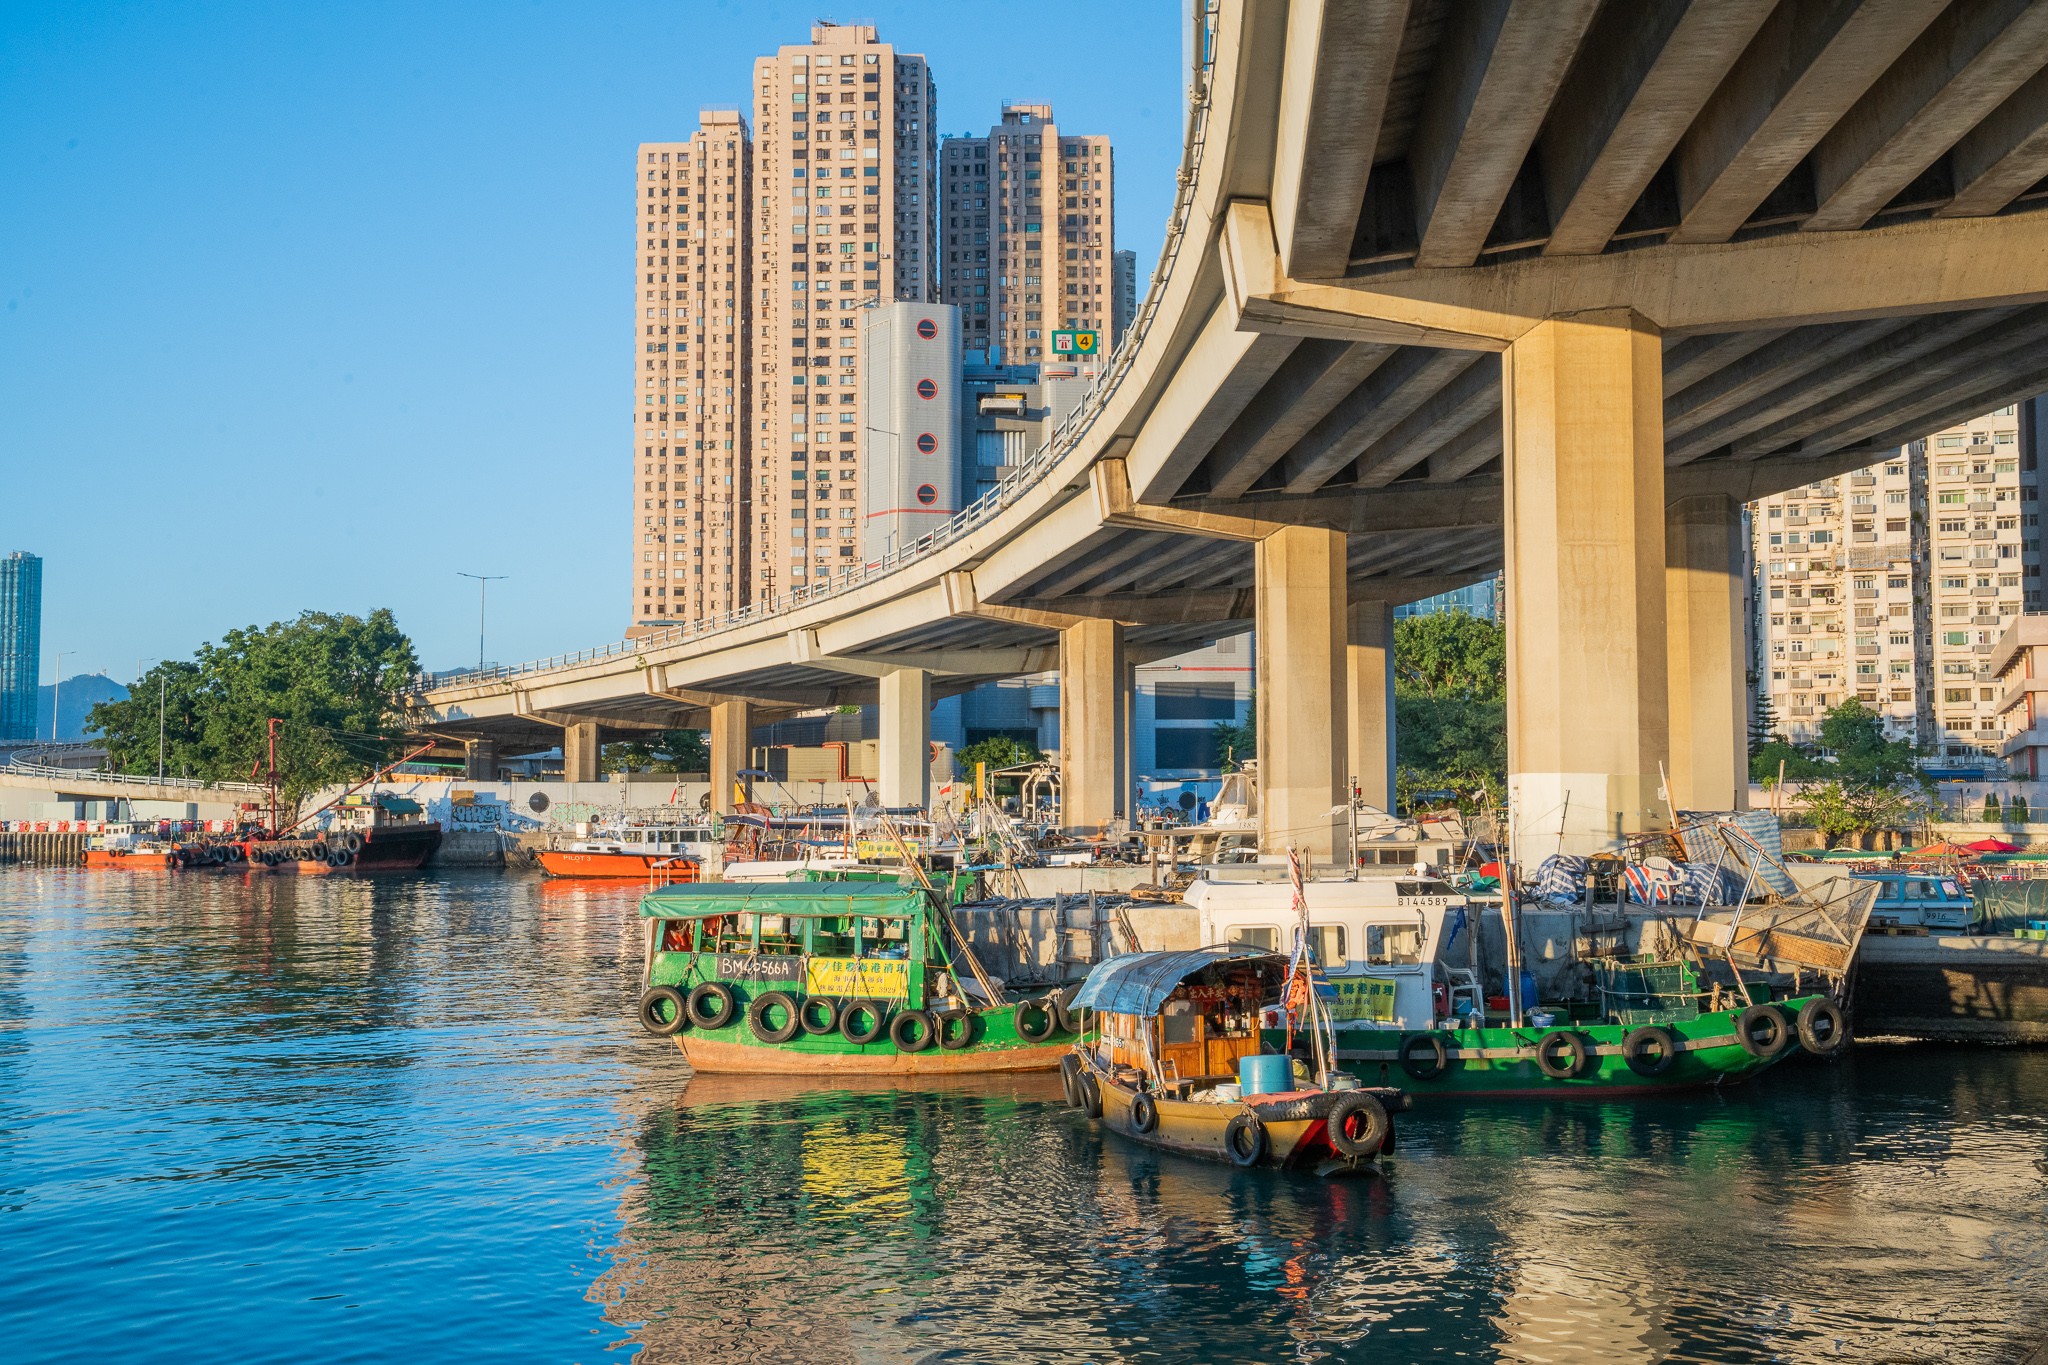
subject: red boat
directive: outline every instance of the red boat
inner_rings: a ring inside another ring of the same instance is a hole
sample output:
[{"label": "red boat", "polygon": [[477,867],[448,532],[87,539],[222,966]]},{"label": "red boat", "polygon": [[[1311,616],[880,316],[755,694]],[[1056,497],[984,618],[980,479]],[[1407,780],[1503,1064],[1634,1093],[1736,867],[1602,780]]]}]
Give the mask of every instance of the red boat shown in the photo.
[{"label": "red boat", "polygon": [[720,848],[711,828],[703,825],[632,824],[590,831],[588,826],[578,826],[580,836],[563,848],[543,850],[536,856],[545,873],[553,877],[603,879],[647,879],[659,876],[670,882],[697,881],[702,868]]}]

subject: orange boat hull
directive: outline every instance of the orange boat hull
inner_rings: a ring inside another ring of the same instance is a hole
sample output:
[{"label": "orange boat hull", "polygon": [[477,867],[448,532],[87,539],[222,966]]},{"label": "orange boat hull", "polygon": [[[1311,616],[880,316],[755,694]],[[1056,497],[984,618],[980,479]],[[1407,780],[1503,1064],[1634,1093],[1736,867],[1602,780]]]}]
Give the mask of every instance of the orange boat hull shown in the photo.
[{"label": "orange boat hull", "polygon": [[118,850],[87,850],[84,863],[85,867],[114,868],[133,870],[160,870],[175,867],[174,855],[166,852],[133,852]]},{"label": "orange boat hull", "polygon": [[[541,867],[549,876],[565,878],[644,879],[656,874],[664,875],[669,882],[690,882],[698,879],[698,867],[693,863],[672,861],[664,856],[644,854],[584,852],[545,850],[536,855]],[[666,864],[656,868],[658,862]]]}]

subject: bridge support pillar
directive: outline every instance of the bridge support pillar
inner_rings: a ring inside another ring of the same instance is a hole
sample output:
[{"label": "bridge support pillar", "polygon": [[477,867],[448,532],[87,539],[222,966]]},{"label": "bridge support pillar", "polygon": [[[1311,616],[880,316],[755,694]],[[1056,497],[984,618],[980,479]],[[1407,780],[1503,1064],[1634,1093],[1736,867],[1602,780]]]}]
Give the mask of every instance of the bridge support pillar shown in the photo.
[{"label": "bridge support pillar", "polygon": [[879,677],[879,792],[883,805],[893,807],[925,807],[929,802],[931,687],[930,674],[923,669],[893,668]]},{"label": "bridge support pillar", "polygon": [[1719,810],[1746,808],[1748,788],[1745,625],[1743,613],[1746,549],[1742,533],[1741,506],[1733,497],[1717,494],[1681,498],[1668,506],[1666,516],[1666,582],[1671,760],[1669,772],[1671,802],[1680,809]]},{"label": "bridge support pillar", "polygon": [[601,780],[601,746],[599,728],[595,722],[577,722],[563,726],[563,781],[575,783],[594,782]]},{"label": "bridge support pillar", "polygon": [[728,814],[733,811],[739,770],[749,766],[751,729],[751,706],[746,700],[717,701],[710,708],[709,751],[710,797],[713,811]]},{"label": "bridge support pillar", "polygon": [[1291,525],[1266,536],[1256,544],[1257,739],[1263,852],[1282,852],[1293,846],[1309,861],[1331,862],[1345,845],[1348,820],[1332,808],[1349,800],[1345,769],[1350,760],[1346,536],[1340,531]]},{"label": "bridge support pillar", "polygon": [[476,781],[496,781],[498,777],[498,747],[495,741],[481,739],[464,741],[464,774],[466,779]]},{"label": "bridge support pillar", "polygon": [[1063,628],[1060,635],[1060,718],[1062,826],[1069,834],[1098,834],[1109,820],[1130,816],[1131,768],[1130,677],[1121,622],[1091,618]]},{"label": "bridge support pillar", "polygon": [[1349,776],[1357,783],[1360,799],[1390,813],[1394,808],[1395,730],[1393,668],[1393,603],[1369,598],[1349,604],[1348,689],[1349,708],[1347,721]]},{"label": "bridge support pillar", "polygon": [[1529,868],[1551,853],[1583,854],[1615,846],[1625,833],[1665,826],[1658,771],[1669,753],[1665,577],[1661,338],[1654,326],[1621,309],[1542,321],[1509,346],[1504,364],[1509,783],[1517,859]]}]

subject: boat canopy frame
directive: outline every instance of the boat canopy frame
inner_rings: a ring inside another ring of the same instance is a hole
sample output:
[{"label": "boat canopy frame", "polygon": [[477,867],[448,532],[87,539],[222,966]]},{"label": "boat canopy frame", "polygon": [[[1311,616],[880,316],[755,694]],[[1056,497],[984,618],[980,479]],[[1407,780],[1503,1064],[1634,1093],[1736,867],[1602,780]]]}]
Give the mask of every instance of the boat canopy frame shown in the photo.
[{"label": "boat canopy frame", "polygon": [[1155,1016],[1174,992],[1189,977],[1209,967],[1233,961],[1272,959],[1284,963],[1285,957],[1269,949],[1248,945],[1218,945],[1194,950],[1160,951],[1123,954],[1106,960],[1093,968],[1068,1008],[1145,1017]]}]

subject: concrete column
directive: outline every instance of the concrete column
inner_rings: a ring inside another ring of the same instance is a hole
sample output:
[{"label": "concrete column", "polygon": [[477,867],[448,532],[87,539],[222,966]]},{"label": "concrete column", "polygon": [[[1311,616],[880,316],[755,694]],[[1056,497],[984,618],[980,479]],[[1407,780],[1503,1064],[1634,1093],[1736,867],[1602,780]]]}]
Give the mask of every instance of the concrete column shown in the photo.
[{"label": "concrete column", "polygon": [[1390,813],[1394,808],[1395,728],[1394,693],[1393,605],[1383,600],[1367,600],[1350,603],[1347,656],[1348,698],[1349,704],[1347,722],[1349,774],[1357,782],[1362,800]]},{"label": "concrete column", "polygon": [[1585,853],[1613,846],[1624,834],[1666,825],[1658,768],[1668,757],[1661,338],[1652,324],[1627,310],[1545,320],[1508,347],[1504,372],[1505,422],[1509,787],[1517,860],[1530,869],[1552,852]]},{"label": "concrete column", "polygon": [[1669,771],[1670,798],[1679,809],[1718,810],[1746,808],[1748,787],[1745,625],[1743,607],[1747,547],[1742,532],[1741,505],[1728,495],[1706,495],[1679,499],[1666,509],[1666,593],[1671,761]]},{"label": "concrete column", "polygon": [[1097,834],[1110,819],[1132,815],[1128,803],[1131,783],[1130,676],[1121,622],[1090,619],[1062,629],[1060,640],[1060,742],[1062,761],[1062,824],[1070,834]]},{"label": "concrete column", "polygon": [[1292,846],[1312,861],[1337,860],[1348,837],[1348,819],[1331,808],[1348,801],[1348,637],[1346,540],[1343,532],[1307,527],[1287,527],[1260,540],[1255,549],[1258,778],[1264,852],[1279,853]]},{"label": "concrete column", "polygon": [[925,807],[929,803],[931,687],[929,673],[918,668],[891,669],[879,677],[879,795],[885,807]]},{"label": "concrete column", "polygon": [[563,756],[563,780],[567,782],[598,782],[601,778],[599,727],[593,721],[564,725],[562,742]]},{"label": "concrete column", "polygon": [[498,747],[495,741],[484,739],[464,741],[465,779],[481,781],[496,781],[498,776]]},{"label": "concrete column", "polygon": [[709,755],[712,810],[729,814],[734,809],[737,772],[749,766],[751,726],[751,706],[746,700],[733,699],[713,704],[710,708]]}]

